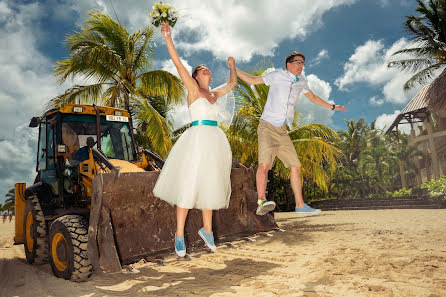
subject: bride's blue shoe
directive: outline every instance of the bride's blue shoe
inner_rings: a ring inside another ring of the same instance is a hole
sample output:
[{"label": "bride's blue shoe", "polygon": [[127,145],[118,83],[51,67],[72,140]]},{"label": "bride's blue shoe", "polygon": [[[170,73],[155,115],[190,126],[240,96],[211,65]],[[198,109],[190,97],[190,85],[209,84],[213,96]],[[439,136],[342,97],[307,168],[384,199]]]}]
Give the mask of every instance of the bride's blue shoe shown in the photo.
[{"label": "bride's blue shoe", "polygon": [[203,239],[207,247],[213,252],[217,251],[216,250],[216,247],[214,243],[214,239],[213,232],[208,233],[206,232],[205,232],[204,228],[201,228],[198,232],[199,236]]},{"label": "bride's blue shoe", "polygon": [[186,254],[186,249],[184,240],[184,236],[175,236],[175,250],[176,254],[180,257],[184,257]]}]

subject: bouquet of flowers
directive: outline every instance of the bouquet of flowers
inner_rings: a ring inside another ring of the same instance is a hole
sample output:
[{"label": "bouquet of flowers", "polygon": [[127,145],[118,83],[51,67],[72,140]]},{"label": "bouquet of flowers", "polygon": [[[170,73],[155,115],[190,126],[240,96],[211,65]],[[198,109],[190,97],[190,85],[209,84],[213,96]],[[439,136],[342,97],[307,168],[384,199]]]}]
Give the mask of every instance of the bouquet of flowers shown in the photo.
[{"label": "bouquet of flowers", "polygon": [[164,4],[161,2],[155,4],[152,8],[154,9],[152,11],[149,15],[149,20],[153,25],[157,27],[159,26],[161,22],[166,22],[168,21],[170,26],[173,27],[177,21],[178,17],[178,12],[174,10],[172,5],[168,4]]}]

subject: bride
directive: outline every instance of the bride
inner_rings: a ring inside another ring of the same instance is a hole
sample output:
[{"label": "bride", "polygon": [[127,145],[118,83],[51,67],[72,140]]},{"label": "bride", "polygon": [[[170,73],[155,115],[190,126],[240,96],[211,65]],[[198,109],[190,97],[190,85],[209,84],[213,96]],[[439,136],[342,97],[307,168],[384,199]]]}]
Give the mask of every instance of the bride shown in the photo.
[{"label": "bride", "polygon": [[188,92],[187,101],[192,122],[192,127],[185,131],[177,141],[171,150],[153,190],[155,196],[171,204],[176,205],[176,211],[177,225],[175,239],[175,250],[178,256],[182,257],[186,256],[186,246],[184,240],[184,227],[189,208],[202,209],[203,227],[197,232],[211,251],[216,251],[212,229],[212,210],[228,207],[231,190],[230,177],[232,161],[232,155],[228,140],[223,132],[217,125],[217,119],[218,107],[215,103],[219,98],[229,92],[237,83],[234,57],[227,58],[227,65],[230,70],[230,78],[227,83],[213,90],[208,89],[212,76],[211,71],[204,65],[196,66],[191,76],[181,62],[171,36],[171,29],[168,23],[161,23],[161,32],[165,40],[169,54]]}]

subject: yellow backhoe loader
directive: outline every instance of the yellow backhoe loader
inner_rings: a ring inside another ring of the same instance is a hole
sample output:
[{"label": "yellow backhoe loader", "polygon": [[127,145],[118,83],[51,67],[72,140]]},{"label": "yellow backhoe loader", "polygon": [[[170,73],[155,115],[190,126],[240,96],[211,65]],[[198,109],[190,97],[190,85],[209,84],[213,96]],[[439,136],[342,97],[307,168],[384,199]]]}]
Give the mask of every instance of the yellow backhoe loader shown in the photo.
[{"label": "yellow backhoe loader", "polygon": [[[25,183],[17,183],[15,202],[16,211],[15,244],[24,244],[27,262],[37,264],[49,263],[55,276],[74,281],[85,281],[96,268],[109,272],[120,271],[122,266],[156,253],[172,251],[176,224],[174,207],[154,197],[152,191],[164,161],[155,154],[145,149],[136,150],[131,123],[128,112],[122,109],[84,105],[66,105],[60,108],[50,110],[40,117],[33,117],[29,126],[39,129],[36,169],[37,175],[33,185],[27,187]],[[255,213],[257,195],[254,189],[254,170],[241,166],[235,166],[231,172],[232,192],[229,209],[214,211],[213,225],[216,242],[262,231],[267,231],[278,228],[272,215],[259,217]],[[186,223],[185,234],[187,242],[191,244],[200,242],[197,232],[201,225],[201,217],[198,211],[191,210]]]}]

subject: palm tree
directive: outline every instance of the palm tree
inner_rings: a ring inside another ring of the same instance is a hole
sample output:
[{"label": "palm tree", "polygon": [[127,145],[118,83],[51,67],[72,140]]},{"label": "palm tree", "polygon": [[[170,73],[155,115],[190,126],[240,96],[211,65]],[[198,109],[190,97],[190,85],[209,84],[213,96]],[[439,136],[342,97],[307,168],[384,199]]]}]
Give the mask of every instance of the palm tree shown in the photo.
[{"label": "palm tree", "polygon": [[446,0],[429,0],[428,5],[422,0],[417,0],[418,4],[416,10],[421,16],[406,16],[406,21],[403,26],[410,36],[412,43],[412,47],[397,51],[392,55],[409,54],[415,58],[393,61],[389,63],[387,67],[395,67],[403,69],[409,69],[413,72],[417,72],[404,84],[404,89],[408,90],[418,84],[424,84],[433,77],[434,71],[446,65]]},{"label": "palm tree", "polygon": [[350,169],[357,169],[360,162],[361,153],[367,146],[367,135],[369,131],[369,126],[362,117],[359,121],[350,120],[350,121],[345,120],[347,127],[347,131],[342,130],[338,132],[340,142],[339,143],[340,149],[344,152],[346,160],[346,165],[350,167]]},{"label": "palm tree", "polygon": [[409,146],[408,141],[408,136],[400,132],[399,137],[400,143],[394,152],[399,164],[402,165],[403,171],[402,173],[404,176],[400,178],[412,178],[417,175],[419,170],[414,161],[415,157],[419,156],[420,157],[424,156],[423,152],[419,150],[417,146]]},{"label": "palm tree", "polygon": [[[342,130],[338,132],[339,138],[339,147],[344,154],[345,161],[345,166],[340,169],[341,172],[336,176],[335,181],[348,189],[345,193],[353,197],[361,196],[366,197],[369,192],[375,188],[377,188],[372,185],[378,183],[377,176],[374,170],[376,165],[372,156],[378,153],[378,147],[376,150],[372,147],[381,143],[380,137],[377,130],[374,129],[374,122],[370,128],[363,118],[357,121],[351,120],[349,121],[345,120],[347,127],[346,131]],[[378,161],[378,166],[385,165]],[[367,153],[363,153],[368,149]]]},{"label": "palm tree", "polygon": [[[228,138],[231,145],[233,156],[241,162],[250,166],[256,166],[258,158],[257,127],[267,99],[269,87],[264,84],[252,86],[239,79],[238,84],[234,90],[238,111],[234,118],[233,122],[227,133]],[[310,124],[299,126],[293,130],[288,132],[297,152],[302,165],[302,176],[311,180],[324,190],[327,191],[327,183],[331,174],[336,170],[341,153],[332,143],[336,138],[336,132],[326,126],[318,124]],[[281,161],[277,160],[273,165],[273,169],[280,179],[288,179],[289,173]],[[257,70],[250,72],[254,75],[260,75],[265,71],[258,66]],[[295,124],[299,118],[295,117]]]},{"label": "palm tree", "polygon": [[149,26],[130,34],[125,27],[102,12],[91,10],[89,16],[81,30],[71,35],[65,40],[71,54],[63,60],[57,62],[54,68],[55,74],[61,83],[70,78],[79,78],[93,83],[86,85],[76,85],[57,98],[58,104],[73,103],[98,103],[109,106],[125,108],[141,122],[145,120],[149,125],[149,129],[145,133],[154,148],[162,155],[167,154],[170,144],[171,125],[166,118],[162,116],[155,106],[161,97],[162,104],[172,105],[183,102],[185,91],[179,79],[168,72],[160,70],[146,71],[152,67],[153,51],[152,47],[154,31],[153,27]]},{"label": "palm tree", "polygon": [[9,190],[7,194],[5,194],[6,199],[4,204],[2,205],[0,210],[3,211],[7,211],[9,215],[9,213],[10,213],[14,214],[15,204],[15,188],[13,188]]},{"label": "palm tree", "polygon": [[384,194],[387,187],[387,182],[389,179],[389,175],[391,168],[391,162],[392,156],[390,153],[389,145],[384,141],[384,136],[374,129],[370,132],[373,133],[372,138],[367,147],[361,154],[362,158],[361,159],[360,166],[363,176],[369,177],[367,180],[372,183],[368,185],[369,187],[368,192]]}]

